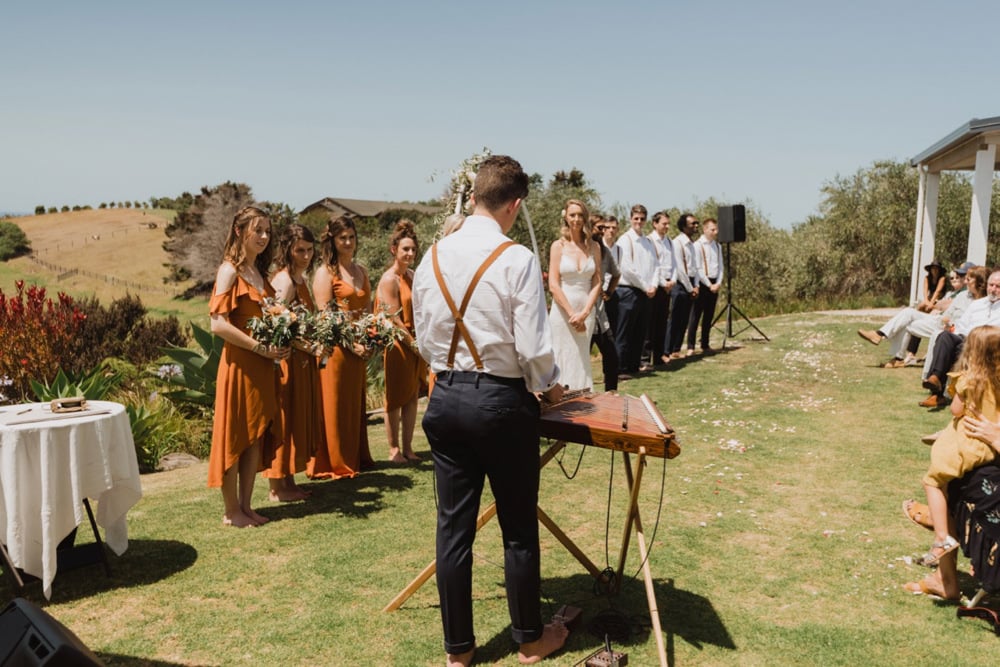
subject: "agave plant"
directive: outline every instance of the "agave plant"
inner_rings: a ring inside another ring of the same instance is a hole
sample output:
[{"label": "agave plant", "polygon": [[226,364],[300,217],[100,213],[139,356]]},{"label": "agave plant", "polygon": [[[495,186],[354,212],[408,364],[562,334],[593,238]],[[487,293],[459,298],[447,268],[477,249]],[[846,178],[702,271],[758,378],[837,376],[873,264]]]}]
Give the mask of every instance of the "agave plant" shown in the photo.
[{"label": "agave plant", "polygon": [[67,374],[60,368],[52,382],[41,383],[34,380],[30,382],[33,392],[40,401],[50,401],[56,398],[81,397],[91,400],[103,400],[115,389],[119,386],[124,376],[121,372],[110,369],[106,364],[102,364],[83,375]]},{"label": "agave plant", "polygon": [[168,383],[179,388],[162,394],[176,404],[187,403],[210,408],[214,403],[216,387],[216,377],[223,347],[225,341],[191,322],[192,336],[202,350],[193,350],[185,347],[173,346],[161,349],[176,365],[179,371],[161,375]]}]

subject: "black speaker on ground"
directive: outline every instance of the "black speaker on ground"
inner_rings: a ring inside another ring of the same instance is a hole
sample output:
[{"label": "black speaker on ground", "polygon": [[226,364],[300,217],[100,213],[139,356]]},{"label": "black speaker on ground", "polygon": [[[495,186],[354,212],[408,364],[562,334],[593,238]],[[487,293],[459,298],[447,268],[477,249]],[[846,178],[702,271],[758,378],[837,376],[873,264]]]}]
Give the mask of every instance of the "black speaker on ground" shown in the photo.
[{"label": "black speaker on ground", "polygon": [[745,205],[732,205],[730,206],[721,206],[717,208],[718,235],[717,239],[719,243],[737,243],[746,241],[746,230]]},{"label": "black speaker on ground", "polygon": [[0,665],[11,667],[33,667],[37,666],[60,667],[103,667],[103,663],[68,629],[41,609],[23,598],[15,598],[0,614]]}]

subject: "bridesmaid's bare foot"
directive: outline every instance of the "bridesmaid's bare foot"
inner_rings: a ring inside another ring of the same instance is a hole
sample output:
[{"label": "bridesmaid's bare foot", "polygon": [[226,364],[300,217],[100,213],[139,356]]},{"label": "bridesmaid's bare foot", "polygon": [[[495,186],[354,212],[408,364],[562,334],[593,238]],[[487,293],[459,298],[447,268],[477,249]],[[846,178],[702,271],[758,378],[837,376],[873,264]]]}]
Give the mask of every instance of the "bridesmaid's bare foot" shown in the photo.
[{"label": "bridesmaid's bare foot", "polygon": [[270,521],[270,519],[262,515],[251,509],[246,511],[246,515],[257,525],[262,525]]},{"label": "bridesmaid's bare foot", "polygon": [[407,459],[402,455],[397,448],[393,454],[393,450],[390,449],[390,453],[389,460],[390,463],[399,464],[406,463]]},{"label": "bridesmaid's bare foot", "polygon": [[238,512],[231,515],[224,515],[221,523],[225,526],[230,526],[239,528],[250,527],[256,527],[257,523],[250,517],[242,512]]},{"label": "bridesmaid's bare foot", "polygon": [[312,495],[312,491],[306,490],[293,482],[290,484],[290,488],[297,493],[301,494],[304,499]]},{"label": "bridesmaid's bare foot", "polygon": [[554,622],[544,626],[542,635],[539,639],[532,642],[521,643],[518,655],[518,659],[521,664],[536,664],[552,653],[563,647],[570,631],[560,622]]},{"label": "bridesmaid's bare foot", "polygon": [[307,497],[303,492],[292,489],[281,489],[283,490],[269,492],[269,500],[276,502],[291,502],[303,500]]},{"label": "bridesmaid's bare foot", "polygon": [[475,648],[471,649],[471,650],[461,654],[456,654],[446,653],[446,667],[467,667],[470,665],[475,652]]},{"label": "bridesmaid's bare foot", "polygon": [[404,452],[405,460],[412,462],[418,462],[422,460],[420,456],[418,456],[414,451]]}]

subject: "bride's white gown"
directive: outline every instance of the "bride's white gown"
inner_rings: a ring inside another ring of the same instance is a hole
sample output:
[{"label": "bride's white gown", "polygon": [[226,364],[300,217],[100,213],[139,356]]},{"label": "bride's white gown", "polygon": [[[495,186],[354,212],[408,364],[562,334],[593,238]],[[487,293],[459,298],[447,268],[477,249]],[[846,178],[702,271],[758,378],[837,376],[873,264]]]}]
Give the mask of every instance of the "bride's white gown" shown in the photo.
[{"label": "bride's white gown", "polygon": [[[571,389],[592,389],[593,385],[590,357],[591,337],[594,329],[595,315],[593,308],[586,319],[585,332],[575,331],[569,324],[567,314],[553,301],[550,311],[550,323],[556,362],[560,369],[559,383],[567,386]],[[586,305],[591,288],[592,277],[595,270],[594,258],[589,255],[579,268],[576,259],[563,254],[559,266],[562,290],[575,313],[583,309]]]}]

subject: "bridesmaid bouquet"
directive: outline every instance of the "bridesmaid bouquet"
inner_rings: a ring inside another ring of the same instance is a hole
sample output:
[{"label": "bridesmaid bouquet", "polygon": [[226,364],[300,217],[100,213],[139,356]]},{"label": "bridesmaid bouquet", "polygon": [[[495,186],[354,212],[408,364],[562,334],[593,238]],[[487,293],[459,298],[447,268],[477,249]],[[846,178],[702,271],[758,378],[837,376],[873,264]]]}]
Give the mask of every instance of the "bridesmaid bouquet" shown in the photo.
[{"label": "bridesmaid bouquet", "polygon": [[391,346],[398,340],[404,340],[405,336],[403,330],[395,325],[390,315],[384,311],[371,314],[367,314],[354,322],[356,336],[355,340],[363,345],[369,350],[382,350]]},{"label": "bridesmaid bouquet", "polygon": [[[293,339],[303,337],[308,313],[303,307],[299,306],[291,308],[279,300],[271,297],[264,297],[261,317],[255,317],[248,320],[247,325],[254,339],[263,344],[273,348],[280,348],[289,346]],[[279,365],[281,361],[276,359],[274,364]]]},{"label": "bridesmaid bouquet", "polygon": [[[307,329],[307,340],[315,346],[327,351],[335,346],[350,347],[356,339],[356,333],[348,311],[327,308],[313,314],[309,319],[309,325]],[[329,355],[325,353],[320,357],[319,368],[325,368]]]}]

